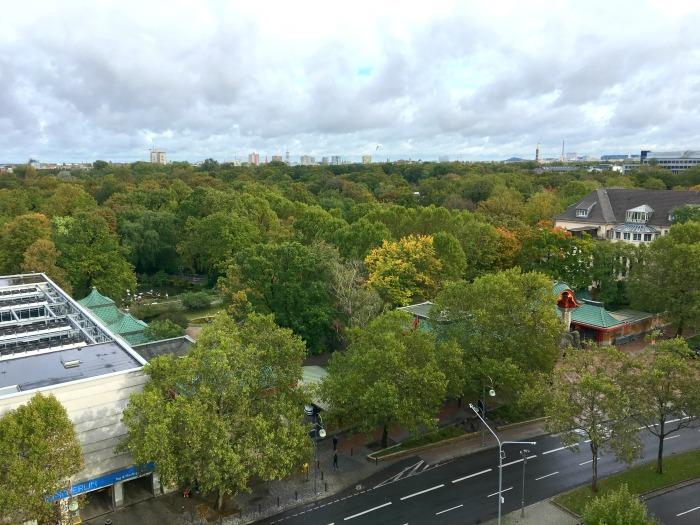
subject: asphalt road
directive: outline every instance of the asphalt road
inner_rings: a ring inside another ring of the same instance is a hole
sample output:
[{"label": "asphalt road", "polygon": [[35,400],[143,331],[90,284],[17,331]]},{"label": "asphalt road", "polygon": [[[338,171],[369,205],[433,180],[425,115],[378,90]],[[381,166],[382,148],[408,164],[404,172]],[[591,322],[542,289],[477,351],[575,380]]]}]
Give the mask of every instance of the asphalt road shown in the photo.
[{"label": "asphalt road", "polygon": [[[350,490],[312,504],[263,520],[259,524],[306,525],[341,525],[422,525],[479,524],[497,516],[498,462],[498,449],[489,449],[439,465],[425,465],[417,458],[411,458],[364,481],[362,490]],[[526,447],[530,450],[526,468],[526,505],[541,500],[590,481],[591,471],[590,448],[582,441],[579,450],[563,447],[558,437],[549,434],[533,439],[538,445]],[[520,457],[520,446],[511,445],[506,447],[503,472],[503,514],[520,508],[522,494],[522,473],[523,463]],[[697,428],[689,428],[671,436],[665,444],[665,456],[700,447],[700,436]],[[599,461],[599,475],[603,476],[627,468],[611,455],[603,455]],[[656,456],[658,440],[647,432],[643,432],[644,456],[640,462],[653,460]],[[667,523],[700,523],[699,521]],[[660,507],[665,508],[666,504],[662,501]]]},{"label": "asphalt road", "polygon": [[664,525],[696,525],[700,523],[700,482],[695,484],[679,489],[673,491],[657,497],[647,500],[647,507],[653,515],[660,519]]}]

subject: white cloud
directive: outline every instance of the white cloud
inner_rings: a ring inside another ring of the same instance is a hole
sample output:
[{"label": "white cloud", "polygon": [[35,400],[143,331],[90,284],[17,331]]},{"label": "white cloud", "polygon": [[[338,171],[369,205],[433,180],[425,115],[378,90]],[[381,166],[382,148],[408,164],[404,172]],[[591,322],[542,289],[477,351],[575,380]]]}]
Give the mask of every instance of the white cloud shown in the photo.
[{"label": "white cloud", "polygon": [[696,30],[700,17],[696,1],[563,2],[335,2],[119,1],[45,1],[13,2],[0,19],[0,127],[0,161],[20,161],[32,156],[45,160],[142,159],[151,143],[167,149],[170,158],[195,160],[209,156],[225,160],[255,150],[271,155],[289,148],[293,155],[308,153],[316,155],[374,153],[366,145],[382,143],[382,156],[431,157],[444,154],[466,158],[504,158],[513,154],[530,155],[539,141],[545,155],[557,152],[563,137],[572,151],[595,153],[618,151],[633,152],[643,147],[700,147],[700,36]]}]

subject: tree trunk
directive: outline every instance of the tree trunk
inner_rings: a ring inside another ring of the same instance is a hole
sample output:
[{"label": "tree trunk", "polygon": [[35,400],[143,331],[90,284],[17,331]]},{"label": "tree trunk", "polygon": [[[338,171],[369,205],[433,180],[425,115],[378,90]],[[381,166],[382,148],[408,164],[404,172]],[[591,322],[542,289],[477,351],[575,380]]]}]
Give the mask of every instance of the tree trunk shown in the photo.
[{"label": "tree trunk", "polygon": [[662,474],[663,472],[663,454],[664,440],[666,436],[665,431],[665,418],[662,418],[659,424],[659,441],[657,461],[657,473]]},{"label": "tree trunk", "polygon": [[598,488],[597,484],[598,472],[598,452],[597,448],[591,444],[592,460],[592,475],[591,488],[593,492],[597,492]]},{"label": "tree trunk", "polygon": [[224,500],[224,494],[223,490],[219,489],[218,493],[217,504],[217,509],[220,513],[223,508]]},{"label": "tree trunk", "polygon": [[388,433],[387,424],[384,424],[383,429],[381,440],[381,447],[385,449],[388,445]]},{"label": "tree trunk", "polygon": [[684,327],[684,319],[681,319],[678,323],[677,327],[676,336],[677,337],[681,337],[683,333]]}]

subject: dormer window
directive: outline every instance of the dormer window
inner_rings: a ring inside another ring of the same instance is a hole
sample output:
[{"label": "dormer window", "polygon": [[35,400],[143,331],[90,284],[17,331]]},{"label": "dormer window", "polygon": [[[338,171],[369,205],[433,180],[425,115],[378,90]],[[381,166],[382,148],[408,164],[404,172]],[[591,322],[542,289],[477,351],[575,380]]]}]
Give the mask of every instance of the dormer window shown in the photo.
[{"label": "dormer window", "polygon": [[626,211],[626,216],[625,221],[629,223],[647,223],[651,217],[654,210],[650,206],[646,205],[639,206]]},{"label": "dormer window", "polygon": [[575,211],[576,217],[587,218],[590,212],[596,204],[595,202],[589,203],[584,201],[584,202],[579,203]]}]

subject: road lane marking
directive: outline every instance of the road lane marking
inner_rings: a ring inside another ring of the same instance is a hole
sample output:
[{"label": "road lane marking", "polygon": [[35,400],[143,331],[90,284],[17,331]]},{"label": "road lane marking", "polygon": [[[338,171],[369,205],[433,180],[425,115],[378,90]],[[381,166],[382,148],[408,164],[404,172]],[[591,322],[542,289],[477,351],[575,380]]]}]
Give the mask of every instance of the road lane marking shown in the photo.
[{"label": "road lane marking", "polygon": [[491,470],[493,469],[489,468],[484,470],[453,480],[452,479],[452,483],[456,483],[464,480],[469,479],[488,472],[493,471]]},{"label": "road lane marking", "polygon": [[344,521],[350,520],[376,510],[383,508],[392,504],[391,500],[388,502],[383,504],[366,510],[350,516],[344,518]]},{"label": "road lane marking", "polygon": [[438,512],[435,514],[436,516],[453,510],[463,507],[463,504],[461,504],[454,507],[449,508]]},{"label": "road lane marking", "polygon": [[593,462],[592,458],[591,460],[586,461],[578,464],[580,465],[578,466],[582,466]]},{"label": "road lane marking", "polygon": [[564,446],[547,451],[542,453],[542,455],[545,455],[562,450],[569,448],[572,448],[578,446],[578,444],[571,444],[573,445]]},{"label": "road lane marking", "polygon": [[[512,486],[508,488],[502,490],[501,493],[502,494],[508,491],[513,489],[514,487]],[[495,492],[495,493],[488,495],[487,498],[489,498],[498,494],[498,492]]]},{"label": "road lane marking", "polygon": [[680,437],[681,436],[677,434],[677,435],[672,436],[668,437],[665,437],[664,440],[668,440]]},{"label": "road lane marking", "polygon": [[677,514],[676,516],[678,517],[700,509],[700,506],[693,508],[683,512]]},{"label": "road lane marking", "polygon": [[444,487],[444,484],[441,484],[436,486],[405,496],[400,498],[401,501],[406,500],[419,495],[427,493],[440,488]]},{"label": "road lane marking", "polygon": [[[510,466],[511,465],[522,462],[523,461],[522,457],[521,459],[515,460],[508,463],[503,464],[502,467]],[[526,456],[528,460],[533,459],[537,457],[536,453],[535,455]]]},{"label": "road lane marking", "polygon": [[559,473],[559,471],[555,471],[555,472],[548,474],[534,479],[536,480],[536,481],[544,479],[555,475]]}]

